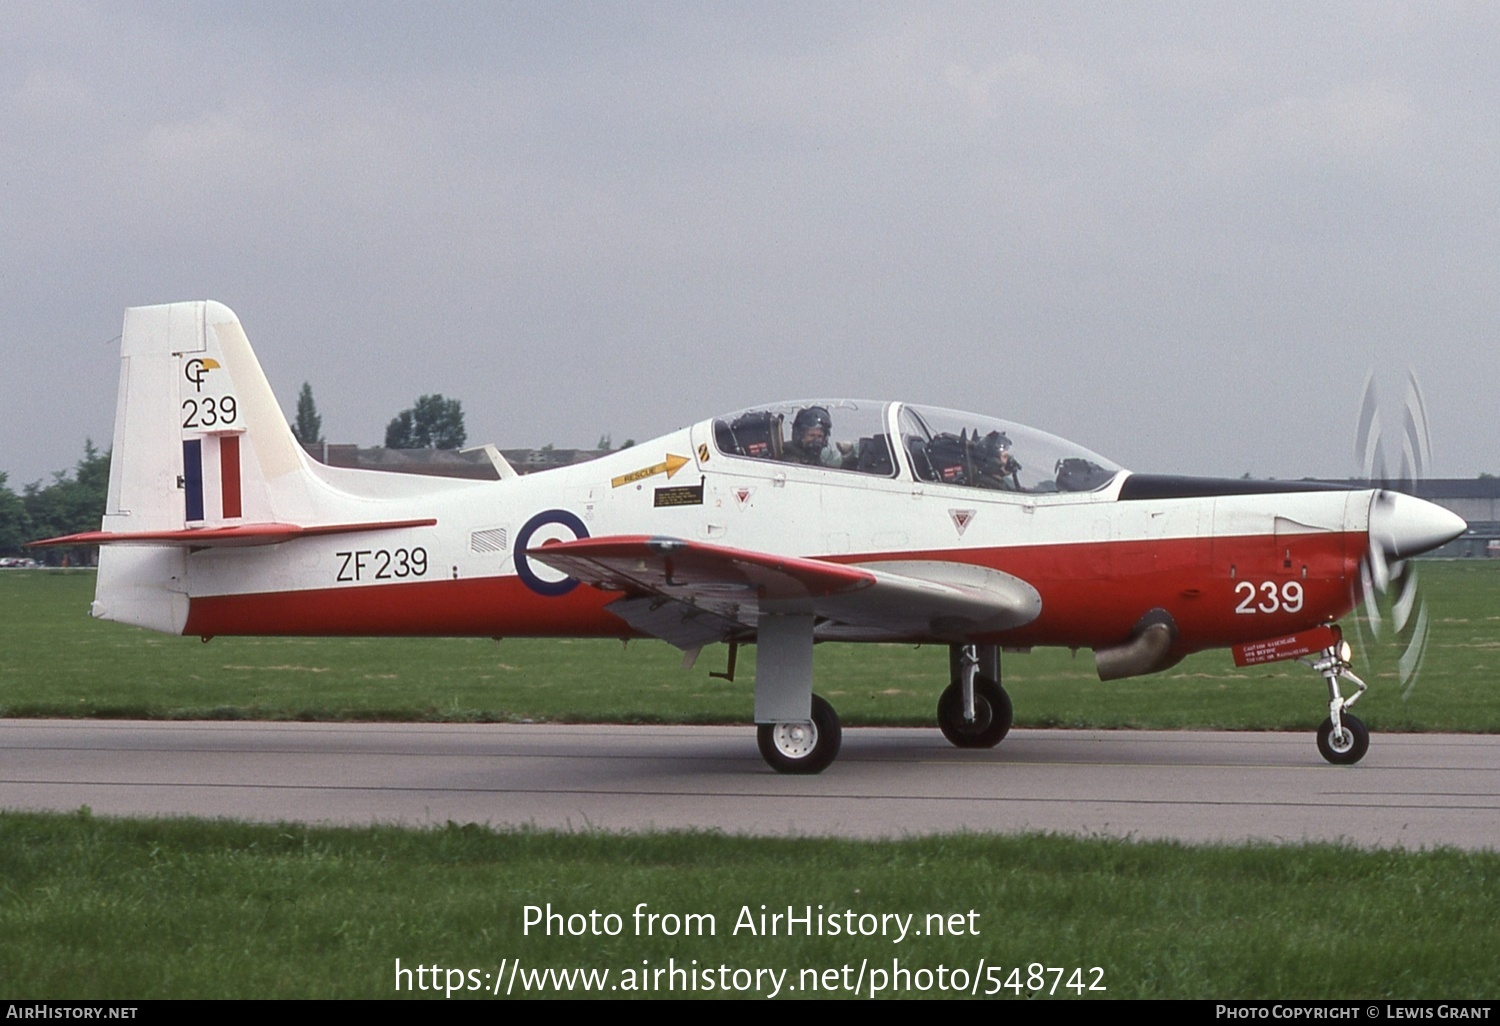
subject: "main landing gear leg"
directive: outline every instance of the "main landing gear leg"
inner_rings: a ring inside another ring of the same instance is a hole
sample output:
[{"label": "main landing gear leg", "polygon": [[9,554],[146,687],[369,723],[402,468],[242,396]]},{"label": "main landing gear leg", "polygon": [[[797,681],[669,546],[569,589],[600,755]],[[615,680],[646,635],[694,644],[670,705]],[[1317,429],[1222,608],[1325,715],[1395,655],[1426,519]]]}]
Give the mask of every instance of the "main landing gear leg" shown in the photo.
[{"label": "main landing gear leg", "polygon": [[[1317,733],[1317,745],[1320,753],[1328,762],[1338,765],[1351,765],[1361,760],[1368,750],[1369,731],[1361,720],[1346,711],[1367,691],[1367,686],[1352,670],[1350,662],[1351,651],[1349,645],[1342,641],[1323,650],[1317,661],[1299,660],[1309,665],[1325,679],[1329,693],[1329,716],[1320,726]],[[1340,678],[1352,680],[1359,690],[1345,700],[1339,682]]]},{"label": "main landing gear leg", "polygon": [[830,703],[812,693],[813,619],[811,614],[762,614],[757,629],[758,652],[755,687],[755,716],[759,749],[767,764],[780,773],[813,774],[822,772],[835,760],[841,745],[841,725]]},{"label": "main landing gear leg", "polygon": [[940,698],[938,705],[938,723],[945,737],[958,748],[991,748],[998,744],[1007,734],[1014,720],[1011,699],[1000,684],[1000,663],[998,645],[950,645],[950,684]]}]

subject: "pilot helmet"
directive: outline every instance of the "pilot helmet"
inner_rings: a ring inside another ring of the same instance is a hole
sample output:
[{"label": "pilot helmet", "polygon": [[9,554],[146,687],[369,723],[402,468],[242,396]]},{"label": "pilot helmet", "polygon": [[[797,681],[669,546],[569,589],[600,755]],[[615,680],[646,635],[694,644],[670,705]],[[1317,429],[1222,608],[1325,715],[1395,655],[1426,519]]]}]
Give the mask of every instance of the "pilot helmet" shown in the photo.
[{"label": "pilot helmet", "polygon": [[1008,452],[1012,446],[1012,442],[1006,433],[999,431],[991,431],[983,438],[983,446],[986,451],[993,454],[995,453]]},{"label": "pilot helmet", "polygon": [[825,441],[831,436],[831,417],[826,409],[820,406],[810,406],[799,411],[794,418],[792,435],[794,443],[801,445],[805,432],[814,427],[821,427],[824,433]]},{"label": "pilot helmet", "polygon": [[1012,442],[1004,432],[992,431],[981,439],[973,440],[972,447],[977,462],[987,470],[993,470],[1005,467],[1012,461],[1008,458]]}]

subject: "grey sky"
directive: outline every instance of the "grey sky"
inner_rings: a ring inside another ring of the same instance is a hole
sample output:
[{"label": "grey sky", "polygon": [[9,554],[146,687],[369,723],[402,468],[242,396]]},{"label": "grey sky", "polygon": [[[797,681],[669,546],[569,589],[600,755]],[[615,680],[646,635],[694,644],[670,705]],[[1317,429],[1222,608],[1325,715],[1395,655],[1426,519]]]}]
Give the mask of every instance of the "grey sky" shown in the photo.
[{"label": "grey sky", "polygon": [[1410,366],[1426,389],[1438,476],[1500,472],[1496,385],[1500,287],[1500,6],[1481,4],[740,3],[333,4],[7,3],[0,25],[0,462],[13,488],[74,464],[87,437],[109,444],[122,310],[130,305],[213,297],[237,311],[287,411],[311,381],[330,440],[377,444],[393,414],[427,391],[462,399],[472,443],[590,445],[603,434],[640,439],[755,401],[814,395],[892,396],[989,413],[1048,429],[1142,471],[1289,477],[1350,473],[1359,390],[1372,367],[1392,408]]}]

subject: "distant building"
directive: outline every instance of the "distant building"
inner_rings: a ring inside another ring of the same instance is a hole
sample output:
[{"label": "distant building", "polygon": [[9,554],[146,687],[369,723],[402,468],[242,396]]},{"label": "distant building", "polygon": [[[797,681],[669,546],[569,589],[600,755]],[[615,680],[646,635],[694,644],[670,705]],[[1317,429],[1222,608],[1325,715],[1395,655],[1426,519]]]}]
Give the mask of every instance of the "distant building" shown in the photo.
[{"label": "distant building", "polygon": [[[364,447],[348,444],[319,444],[303,445],[313,459],[331,466],[422,475],[498,481],[499,475],[482,448],[461,451],[433,449],[389,449],[382,447]],[[528,474],[589,461],[607,454],[607,450],[545,448],[541,449],[500,449],[501,454],[518,474]]]},{"label": "distant building", "polygon": [[1462,517],[1469,525],[1465,534],[1444,546],[1427,554],[1427,558],[1500,558],[1500,478],[1488,477],[1473,479],[1429,479],[1418,482],[1410,489],[1395,483],[1387,483],[1386,487],[1411,494],[1439,505]]}]

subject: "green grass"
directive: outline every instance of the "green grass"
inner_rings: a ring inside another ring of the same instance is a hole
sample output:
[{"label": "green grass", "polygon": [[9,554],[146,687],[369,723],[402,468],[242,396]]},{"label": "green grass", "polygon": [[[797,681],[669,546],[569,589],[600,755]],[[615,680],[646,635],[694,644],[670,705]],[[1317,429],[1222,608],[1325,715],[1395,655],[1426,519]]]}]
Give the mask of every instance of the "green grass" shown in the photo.
[{"label": "green grass", "polygon": [[[0,814],[0,980],[9,998],[394,997],[396,964],[494,972],[509,958],[528,968],[608,968],[617,983],[626,969],[685,964],[799,970],[900,964],[910,969],[1002,967],[1001,983],[1015,966],[1101,967],[1109,998],[1500,997],[1493,952],[1500,949],[1500,856],[1492,853],[1360,851],[1334,845],[1191,849],[1174,844],[1036,837],[947,836],[894,842],[731,838],[707,833],[627,836],[494,831],[472,825],[425,831],[94,819],[87,815]],[[978,935],[907,937],[768,937],[732,932],[743,906],[758,914],[761,905],[877,913],[962,915]],[[559,913],[618,913],[624,927],[617,937],[524,935],[523,908],[549,904]],[[642,901],[654,912],[714,914],[717,932],[703,937],[636,936],[630,913]]]},{"label": "green grass", "polygon": [[[218,638],[208,644],[88,619],[92,573],[0,571],[0,715],[210,718],[749,723],[755,649],[744,649],[734,685],[707,676],[724,665],[725,647],[708,648],[693,671],[680,669],[681,653],[663,643],[559,640]],[[1236,670],[1227,652],[1200,653],[1166,673],[1110,683],[1098,682],[1089,652],[1041,650],[1004,656],[1004,674],[1020,726],[1174,728],[1311,729],[1327,714],[1322,679],[1294,662]],[[1421,564],[1434,629],[1423,674],[1407,695],[1398,684],[1393,643],[1378,644],[1359,668],[1373,686],[1357,709],[1373,730],[1500,731],[1500,561]],[[930,725],[946,675],[947,653],[942,646],[820,645],[816,657],[817,686],[849,725]]]}]

